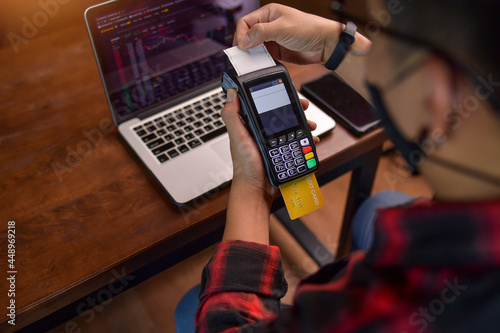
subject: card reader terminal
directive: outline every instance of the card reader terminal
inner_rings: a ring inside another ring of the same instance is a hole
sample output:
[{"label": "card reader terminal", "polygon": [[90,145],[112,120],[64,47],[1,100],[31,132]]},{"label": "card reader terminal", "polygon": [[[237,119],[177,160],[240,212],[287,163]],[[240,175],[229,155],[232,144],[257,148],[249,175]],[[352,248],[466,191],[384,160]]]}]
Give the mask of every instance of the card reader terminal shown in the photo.
[{"label": "card reader terminal", "polygon": [[239,76],[234,68],[229,69],[223,74],[222,85],[224,92],[232,88],[236,90],[241,104],[240,115],[254,137],[261,153],[270,182],[275,187],[314,172],[318,167],[318,160],[313,138],[306,118],[295,88],[285,67],[277,61],[275,66],[259,69]]}]

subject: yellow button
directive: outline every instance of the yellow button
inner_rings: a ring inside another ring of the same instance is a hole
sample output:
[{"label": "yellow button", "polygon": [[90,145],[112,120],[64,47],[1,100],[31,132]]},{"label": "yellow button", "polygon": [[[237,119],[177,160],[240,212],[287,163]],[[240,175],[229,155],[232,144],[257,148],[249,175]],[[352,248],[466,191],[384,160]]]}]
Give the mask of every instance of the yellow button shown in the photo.
[{"label": "yellow button", "polygon": [[314,153],[313,152],[309,152],[311,153],[307,153],[305,156],[305,159],[308,160],[314,157]]}]

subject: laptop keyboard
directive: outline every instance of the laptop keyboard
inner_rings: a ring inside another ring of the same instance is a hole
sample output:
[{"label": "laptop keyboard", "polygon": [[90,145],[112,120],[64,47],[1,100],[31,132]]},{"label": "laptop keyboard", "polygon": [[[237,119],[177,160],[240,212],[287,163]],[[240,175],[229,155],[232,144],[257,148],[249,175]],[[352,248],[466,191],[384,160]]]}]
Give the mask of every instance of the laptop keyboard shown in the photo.
[{"label": "laptop keyboard", "polygon": [[135,132],[149,149],[156,157],[161,164],[205,143],[227,131],[221,118],[220,111],[222,109],[225,99],[225,94],[221,91],[194,103],[144,123],[133,128]]}]

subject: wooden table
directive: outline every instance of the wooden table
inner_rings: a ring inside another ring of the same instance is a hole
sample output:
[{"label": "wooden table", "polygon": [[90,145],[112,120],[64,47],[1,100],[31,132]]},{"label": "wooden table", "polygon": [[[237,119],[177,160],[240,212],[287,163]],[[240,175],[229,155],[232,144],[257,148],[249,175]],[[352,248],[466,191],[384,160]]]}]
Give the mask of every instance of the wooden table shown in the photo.
[{"label": "wooden table", "polygon": [[[1,214],[0,222],[2,271],[7,272],[7,221],[15,221],[16,241],[15,267],[17,271],[15,289],[16,327],[9,325],[5,313],[8,285],[4,277],[0,283],[0,302],[1,306],[0,331],[5,332],[23,328],[39,330],[53,326],[84,311],[88,305],[85,300],[88,295],[103,301],[186,258],[221,239],[229,191],[227,188],[214,193],[211,199],[203,200],[188,210],[175,206],[154,179],[121,138],[113,125],[87,34],[80,25],[56,32],[30,41],[15,54],[12,48],[0,49],[2,67],[0,105],[0,154],[2,161],[0,176]],[[346,171],[355,170],[348,206],[349,213],[369,194],[375,169],[360,168],[367,160],[376,163],[384,137],[380,129],[359,138],[354,137],[339,125],[334,132],[324,137],[316,150],[320,158],[319,180],[323,183]],[[325,72],[322,66],[289,67],[296,86]]]}]

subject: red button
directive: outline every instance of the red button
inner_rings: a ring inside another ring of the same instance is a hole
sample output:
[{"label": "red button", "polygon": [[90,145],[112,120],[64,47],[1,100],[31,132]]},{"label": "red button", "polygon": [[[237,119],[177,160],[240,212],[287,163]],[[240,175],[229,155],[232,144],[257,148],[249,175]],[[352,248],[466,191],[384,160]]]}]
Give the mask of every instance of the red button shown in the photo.
[{"label": "red button", "polygon": [[312,147],[311,146],[307,146],[302,148],[304,154],[305,154],[312,151]]}]

